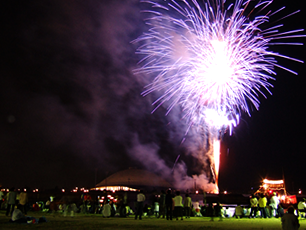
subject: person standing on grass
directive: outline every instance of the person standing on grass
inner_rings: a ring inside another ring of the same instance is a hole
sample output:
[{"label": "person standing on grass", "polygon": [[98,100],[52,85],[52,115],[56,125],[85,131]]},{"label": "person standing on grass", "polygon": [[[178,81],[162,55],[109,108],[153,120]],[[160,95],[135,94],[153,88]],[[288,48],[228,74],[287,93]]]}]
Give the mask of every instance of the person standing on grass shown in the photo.
[{"label": "person standing on grass", "polygon": [[16,190],[13,186],[13,189],[12,187],[7,195],[7,207],[6,216],[11,216],[14,210],[16,202],[16,197],[17,195]]},{"label": "person standing on grass", "polygon": [[235,206],[235,212],[234,216],[238,219],[242,218],[243,216],[243,209],[241,205],[240,204],[237,204],[236,208]]},{"label": "person standing on grass", "polygon": [[214,221],[214,217],[215,213],[214,212],[214,208],[212,203],[209,203],[207,208],[206,211],[206,215],[211,218],[210,221]]},{"label": "person standing on grass", "polygon": [[287,211],[281,219],[282,225],[282,229],[285,230],[298,230],[300,226],[298,218],[294,213],[294,208],[291,206],[290,206]]},{"label": "person standing on grass", "polygon": [[277,195],[276,196],[276,192],[273,192],[273,195],[270,200],[271,214],[271,216],[276,217],[278,213],[277,212],[277,208],[280,202],[280,201]]},{"label": "person standing on grass", "polygon": [[24,215],[27,215],[27,210],[28,196],[26,192],[26,188],[24,188],[22,192],[20,194],[19,205],[20,203],[20,209]]},{"label": "person standing on grass", "polygon": [[108,201],[103,205],[103,209],[102,213],[103,217],[105,217],[109,218],[111,215],[111,208],[112,210],[111,206]]},{"label": "person standing on grass", "polygon": [[221,204],[219,203],[221,202],[217,202],[217,203],[214,208],[216,218],[217,217],[219,217],[219,221],[220,221],[224,220],[221,218],[223,218],[222,213],[223,208]]},{"label": "person standing on grass", "polygon": [[261,213],[261,217],[266,218],[267,218],[266,206],[267,204],[267,199],[264,194],[261,194],[258,203],[259,201],[259,210]]},{"label": "person standing on grass", "polygon": [[161,193],[159,200],[159,216],[157,217],[161,217],[162,215],[162,218],[165,218],[166,205],[165,204],[166,195],[164,190],[162,190]]},{"label": "person standing on grass", "polygon": [[1,210],[4,196],[4,194],[1,190],[2,188],[0,185],[0,210]]},{"label": "person standing on grass", "polygon": [[251,210],[249,218],[256,218],[257,213],[258,209],[258,200],[254,194],[253,194],[250,200],[251,208]]},{"label": "person standing on grass", "polygon": [[190,197],[189,194],[187,194],[185,195],[184,204],[184,209],[186,218],[190,218],[191,209],[192,205],[192,202]]},{"label": "person standing on grass", "polygon": [[173,199],[171,190],[170,188],[167,192],[165,200],[166,210],[166,217],[168,221],[169,219],[172,220],[173,210]]},{"label": "person standing on grass", "polygon": [[144,193],[143,195],[143,190],[140,190],[139,194],[137,194],[137,204],[135,216],[135,219],[136,221],[138,216],[140,221],[142,218],[143,210],[143,206],[145,199],[146,199]]},{"label": "person standing on grass", "polygon": [[176,219],[177,221],[180,216],[181,220],[183,220],[183,206],[182,202],[183,200],[181,194],[180,196],[180,191],[176,191],[176,196],[174,198],[174,208]]},{"label": "person standing on grass", "polygon": [[156,200],[154,203],[154,213],[155,217],[159,218],[160,215],[159,214],[160,209],[159,204]]},{"label": "person standing on grass", "polygon": [[278,206],[277,213],[278,211],[278,217],[281,217],[279,218],[283,217],[284,213],[284,209],[281,204],[281,202]]},{"label": "person standing on grass", "polygon": [[299,215],[302,217],[303,213],[305,218],[306,216],[306,208],[305,197],[303,201],[301,200],[298,204],[297,208],[298,208]]}]

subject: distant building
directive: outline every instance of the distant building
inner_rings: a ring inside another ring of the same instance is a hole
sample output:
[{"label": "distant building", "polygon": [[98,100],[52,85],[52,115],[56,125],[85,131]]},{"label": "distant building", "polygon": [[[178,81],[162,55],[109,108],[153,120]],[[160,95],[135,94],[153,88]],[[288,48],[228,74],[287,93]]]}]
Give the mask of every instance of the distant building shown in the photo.
[{"label": "distant building", "polygon": [[172,186],[171,184],[161,177],[155,174],[145,170],[131,168],[126,170],[120,171],[111,175],[96,185],[97,186],[91,190],[105,190],[103,189],[114,191],[136,191],[140,189],[144,189],[148,191],[158,190],[171,188]]}]

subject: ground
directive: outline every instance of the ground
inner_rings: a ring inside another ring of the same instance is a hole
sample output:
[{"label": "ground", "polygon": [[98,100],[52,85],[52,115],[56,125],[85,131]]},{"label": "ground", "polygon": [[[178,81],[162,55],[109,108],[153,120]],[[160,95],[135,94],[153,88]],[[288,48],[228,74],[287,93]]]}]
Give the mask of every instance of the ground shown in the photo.
[{"label": "ground", "polygon": [[[64,217],[61,213],[51,214],[36,212],[29,212],[28,215],[38,218],[44,215],[48,221],[47,223],[35,224],[17,224],[9,223],[9,217],[5,216],[5,211],[0,211],[0,229],[3,230],[28,229],[59,230],[81,230],[96,229],[111,230],[118,229],[122,230],[127,229],[139,230],[146,229],[155,229],[178,230],[183,229],[202,230],[225,230],[229,229],[268,230],[281,230],[281,224],[280,219],[273,218],[271,219],[242,219],[228,218],[221,221],[216,217],[213,222],[208,217],[193,217],[189,219],[168,221],[164,219],[151,218],[145,217],[141,220],[135,220],[133,216],[126,218],[121,218],[117,217],[113,218],[104,218],[100,215],[78,214],[73,217]],[[300,230],[306,230],[306,220],[302,219],[300,221]]]}]

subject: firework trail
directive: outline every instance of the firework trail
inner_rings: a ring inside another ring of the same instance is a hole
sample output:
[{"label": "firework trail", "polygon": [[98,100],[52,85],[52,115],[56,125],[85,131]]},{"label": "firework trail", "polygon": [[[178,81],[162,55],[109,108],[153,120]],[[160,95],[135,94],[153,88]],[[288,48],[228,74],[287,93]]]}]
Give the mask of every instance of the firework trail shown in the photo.
[{"label": "firework trail", "polygon": [[[232,3],[228,3],[224,0],[189,1],[185,0],[152,1],[142,0],[141,2],[149,4],[152,8],[144,11],[150,15],[146,20],[149,30],[135,40],[139,45],[137,53],[144,57],[140,62],[141,67],[135,72],[155,77],[153,82],[145,87],[144,96],[158,90],[162,94],[153,104],[155,108],[153,112],[162,105],[166,105],[169,113],[174,106],[180,105],[189,128],[194,126],[214,143],[227,128],[231,131],[239,122],[240,113],[244,112],[249,115],[252,108],[259,109],[259,97],[266,94],[272,86],[271,82],[276,74],[275,67],[281,68],[294,74],[295,72],[278,64],[276,58],[284,58],[299,62],[303,61],[269,50],[271,45],[302,45],[301,43],[283,42],[283,40],[302,37],[302,29],[280,32],[281,24],[270,26],[270,19],[284,9],[284,7],[274,12],[266,10],[273,0],[265,1],[237,0]],[[297,11],[285,17],[298,13]],[[218,169],[211,173],[216,174]]]}]

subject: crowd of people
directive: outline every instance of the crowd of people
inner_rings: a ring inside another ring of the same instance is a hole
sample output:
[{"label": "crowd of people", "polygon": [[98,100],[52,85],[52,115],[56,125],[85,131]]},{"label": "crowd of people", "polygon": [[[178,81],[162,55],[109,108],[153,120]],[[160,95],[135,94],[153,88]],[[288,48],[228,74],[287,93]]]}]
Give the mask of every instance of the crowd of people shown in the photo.
[{"label": "crowd of people", "polygon": [[19,192],[13,187],[5,194],[1,191],[1,187],[0,190],[0,209],[5,209],[6,211],[6,216],[10,217],[9,221],[13,223],[38,223],[47,222],[46,218],[44,217],[37,218],[30,216],[27,215],[28,209],[28,195],[25,188]]},{"label": "crowd of people", "polygon": [[146,198],[141,189],[140,193],[137,196],[137,200],[135,214],[135,219],[139,218],[141,221],[143,214],[150,217],[154,215],[155,217],[160,218],[166,218],[167,220],[171,220],[174,218],[178,219],[183,220],[183,216],[186,216],[186,218],[190,218],[192,209],[192,202],[189,194],[186,194],[184,200],[180,193],[180,191],[176,191],[174,195],[170,189],[166,192],[162,190],[160,196],[159,194],[158,199],[155,199],[151,207],[148,204],[144,205]]},{"label": "crowd of people", "polygon": [[[295,222],[297,227],[299,224],[297,216],[306,218],[306,205],[305,200],[299,202],[296,209],[292,207],[287,207],[287,211],[283,208],[276,192],[270,195],[260,194],[250,196],[249,204],[238,204],[233,207],[225,205],[224,207],[218,202],[214,203],[204,202],[201,206],[198,200],[193,201],[189,193],[181,194],[180,191],[173,191],[170,189],[166,191],[162,191],[152,199],[148,200],[145,194],[142,190],[136,195],[134,205],[130,206],[126,195],[117,199],[108,199],[107,192],[103,195],[107,198],[103,200],[92,199],[89,193],[83,193],[80,198],[80,202],[56,202],[51,199],[44,203],[36,202],[30,206],[28,202],[28,196],[25,188],[18,192],[12,187],[6,194],[0,191],[0,209],[6,209],[6,215],[11,217],[11,221],[17,222],[19,221],[24,222],[29,221],[27,214],[30,207],[32,211],[55,212],[62,212],[64,216],[73,216],[77,213],[87,213],[102,214],[102,216],[107,218],[116,216],[125,217],[135,214],[135,219],[142,219],[144,215],[150,217],[163,218],[170,220],[181,220],[190,218],[192,216],[204,216],[209,217],[212,222],[216,217],[221,221],[225,218],[233,217],[238,219],[243,218],[281,218],[284,227],[288,225],[288,221],[291,223]],[[234,209],[234,212],[230,212],[229,209]]]},{"label": "crowd of people", "polygon": [[[177,220],[184,220],[183,215],[186,218],[190,218],[190,216],[208,216],[212,222],[217,217],[221,222],[224,218],[233,217],[238,219],[243,218],[280,218],[281,220],[283,230],[298,229],[300,225],[298,216],[300,216],[302,212],[305,218],[306,209],[306,205],[305,201],[300,201],[296,210],[293,206],[289,206],[285,212],[277,195],[274,191],[271,197],[264,194],[252,195],[250,198],[250,204],[242,206],[241,204],[236,204],[233,216],[229,216],[228,207],[224,207],[218,202],[214,205],[211,203],[205,204],[200,208],[198,200],[193,203],[188,193],[186,194],[184,200],[179,191],[176,191],[173,195],[171,190],[169,189],[166,194],[163,190],[160,196],[158,202],[154,202],[152,210],[154,214],[157,218],[165,218],[170,221],[174,218]],[[141,190],[137,197],[137,206],[135,215],[135,219],[139,218],[141,220],[145,209],[144,208],[145,196]]]},{"label": "crowd of people", "polygon": [[[159,197],[158,201],[153,202],[152,207],[148,209],[148,205],[144,205],[145,197],[142,192],[138,194],[137,202],[142,205],[137,205],[136,212],[137,217],[141,220],[142,214],[150,216],[154,214],[157,217],[161,217],[171,221],[174,217],[177,220],[183,220],[183,215],[186,218],[190,218],[190,216],[203,216],[210,217],[213,222],[215,216],[221,220],[225,218],[233,217],[238,219],[243,218],[282,218],[287,210],[282,205],[276,193],[271,195],[259,194],[250,196],[249,204],[226,205],[223,207],[219,202],[213,203],[205,203],[201,206],[199,205],[199,201],[192,201],[190,196],[187,192],[184,197],[177,191],[173,192],[169,189],[166,193],[162,191]],[[294,209],[296,215],[306,218],[306,203],[301,201],[298,205],[298,209]],[[147,212],[147,210],[151,210],[151,212]],[[230,212],[230,209],[235,210]],[[142,198],[139,200],[138,196]]]},{"label": "crowd of people", "polygon": [[[27,194],[26,189],[21,190],[21,192],[17,192],[17,191],[13,186],[5,195],[1,190],[0,193],[0,209],[5,208],[6,210],[6,216],[12,216],[13,213],[16,207],[17,208],[24,214],[27,215],[27,212],[28,208],[27,209],[28,198]],[[5,205],[6,207],[3,206]]]}]

